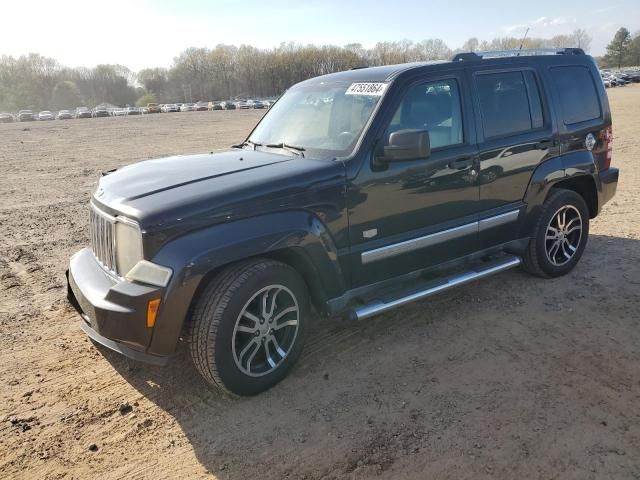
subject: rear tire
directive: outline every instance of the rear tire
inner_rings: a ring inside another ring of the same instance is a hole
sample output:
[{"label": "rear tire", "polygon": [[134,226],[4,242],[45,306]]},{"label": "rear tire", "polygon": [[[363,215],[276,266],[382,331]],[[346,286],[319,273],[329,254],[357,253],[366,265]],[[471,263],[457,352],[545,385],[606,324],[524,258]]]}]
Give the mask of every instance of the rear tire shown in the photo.
[{"label": "rear tire", "polygon": [[275,385],[286,376],[301,354],[306,335],[309,318],[309,298],[305,282],[295,270],[286,264],[272,260],[256,259],[230,266],[218,274],[204,290],[195,306],[189,326],[190,351],[195,367],[207,382],[216,389],[239,395],[255,395]]},{"label": "rear tire", "polygon": [[533,235],[523,257],[523,266],[525,270],[534,275],[545,278],[562,276],[570,272],[579,261],[587,244],[589,229],[589,211],[585,201],[582,196],[573,191],[564,189],[554,189],[545,201],[535,226]]}]

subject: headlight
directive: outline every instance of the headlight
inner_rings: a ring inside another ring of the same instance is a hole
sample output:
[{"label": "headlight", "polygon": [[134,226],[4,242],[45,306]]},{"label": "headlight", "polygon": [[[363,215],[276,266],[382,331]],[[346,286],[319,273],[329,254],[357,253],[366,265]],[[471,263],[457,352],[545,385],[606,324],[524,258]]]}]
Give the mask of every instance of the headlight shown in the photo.
[{"label": "headlight", "polygon": [[117,217],[115,228],[116,259],[117,265],[117,271],[124,277],[139,261],[143,259],[142,242],[142,238],[140,230],[137,224],[122,217]]},{"label": "headlight", "polygon": [[145,260],[140,260],[126,275],[126,280],[135,281],[163,287],[167,286],[172,275],[172,271],[169,267],[165,267]]}]

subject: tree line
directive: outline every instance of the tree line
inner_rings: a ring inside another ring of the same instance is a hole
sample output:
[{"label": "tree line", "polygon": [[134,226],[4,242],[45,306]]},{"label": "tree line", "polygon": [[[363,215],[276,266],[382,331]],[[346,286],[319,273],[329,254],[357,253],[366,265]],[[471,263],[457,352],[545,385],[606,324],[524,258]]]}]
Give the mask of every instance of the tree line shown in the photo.
[{"label": "tree line", "polygon": [[213,48],[188,48],[175,58],[170,68],[147,68],[136,73],[121,65],[99,65],[93,68],[69,68],[52,59],[34,53],[16,58],[9,56],[0,56],[0,110],[74,108],[81,105],[91,107],[103,102],[121,106],[150,101],[167,103],[205,101],[238,97],[258,97],[277,96],[293,84],[311,77],[356,67],[446,59],[460,51],[497,50],[524,48],[566,47],[575,46],[589,50],[592,39],[584,29],[578,29],[567,35],[559,35],[549,39],[504,37],[486,41],[475,38],[468,39],[461,48],[452,51],[442,39],[427,39],[417,42],[406,40],[391,42],[380,42],[368,49],[357,43],[340,46],[321,46],[284,43],[275,48],[263,49],[247,45],[238,46],[221,44]]},{"label": "tree line", "polygon": [[601,65],[607,67],[620,68],[626,66],[640,66],[640,31],[632,36],[628,29],[622,27],[617,31],[612,40],[607,46],[607,54],[602,58]]}]

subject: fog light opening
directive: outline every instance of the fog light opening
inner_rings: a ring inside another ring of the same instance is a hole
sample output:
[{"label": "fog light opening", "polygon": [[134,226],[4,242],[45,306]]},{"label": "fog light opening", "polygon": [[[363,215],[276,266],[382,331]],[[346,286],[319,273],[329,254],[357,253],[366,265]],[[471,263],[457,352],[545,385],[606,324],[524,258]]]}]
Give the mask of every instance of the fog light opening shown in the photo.
[{"label": "fog light opening", "polygon": [[148,302],[147,315],[147,327],[150,328],[154,327],[157,315],[161,300],[159,299],[153,299]]}]

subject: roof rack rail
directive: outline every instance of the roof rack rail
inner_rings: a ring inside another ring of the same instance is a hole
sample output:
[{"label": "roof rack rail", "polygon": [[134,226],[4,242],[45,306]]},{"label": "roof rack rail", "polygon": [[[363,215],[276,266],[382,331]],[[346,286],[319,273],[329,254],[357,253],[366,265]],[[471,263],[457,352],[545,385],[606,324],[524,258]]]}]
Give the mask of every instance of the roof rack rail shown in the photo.
[{"label": "roof rack rail", "polygon": [[585,55],[584,49],[579,48],[542,48],[538,49],[507,50],[497,51],[483,51],[458,53],[453,57],[452,62],[465,61],[477,61],[490,58],[501,58],[525,56],[550,55]]}]

